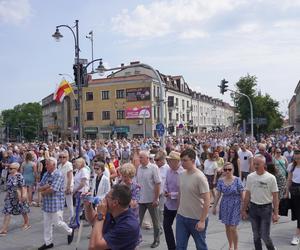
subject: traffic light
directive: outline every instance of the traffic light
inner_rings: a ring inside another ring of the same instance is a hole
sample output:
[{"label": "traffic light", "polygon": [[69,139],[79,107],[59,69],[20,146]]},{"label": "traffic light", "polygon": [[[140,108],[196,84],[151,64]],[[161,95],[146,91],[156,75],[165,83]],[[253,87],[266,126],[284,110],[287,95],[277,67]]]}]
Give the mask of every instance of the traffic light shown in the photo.
[{"label": "traffic light", "polygon": [[82,65],[84,64],[78,64],[79,68],[79,78],[78,80],[77,69],[77,64],[75,64],[73,65],[74,81],[77,86],[78,82],[80,85],[81,86],[85,86],[86,83],[87,85],[87,75],[86,68]]},{"label": "traffic light", "polygon": [[78,80],[77,69],[77,64],[74,64],[73,67],[74,81],[76,85],[78,84]]},{"label": "traffic light", "polygon": [[224,78],[221,82],[221,84],[217,87],[220,87],[220,93],[223,94],[227,91],[228,85],[227,86],[228,82],[228,80],[227,82]]}]

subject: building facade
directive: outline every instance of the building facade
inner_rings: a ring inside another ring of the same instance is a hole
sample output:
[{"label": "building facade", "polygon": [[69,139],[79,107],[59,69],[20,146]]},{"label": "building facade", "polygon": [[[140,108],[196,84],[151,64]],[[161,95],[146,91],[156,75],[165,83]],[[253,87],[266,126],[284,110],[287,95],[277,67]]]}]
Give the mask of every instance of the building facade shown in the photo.
[{"label": "building facade", "polygon": [[[181,135],[213,130],[223,130],[227,128],[232,127],[235,121],[235,112],[234,108],[220,100],[202,94],[191,90],[182,76],[175,76],[165,75],[158,72],[163,83],[164,93],[164,117],[163,121],[159,121],[160,108],[159,101],[160,91],[161,91],[158,79],[153,71],[147,68],[139,66],[139,62],[131,62],[132,68],[125,68],[111,74],[107,78],[92,79],[82,88],[81,103],[81,119],[83,137],[89,139],[118,137],[116,138],[131,137],[156,136],[156,124],[162,122],[165,126],[167,135]],[[62,138],[76,138],[78,131],[78,117],[77,94],[75,90],[75,95],[67,96],[62,104],[58,104],[53,101],[53,94],[43,99],[43,126],[48,134],[55,136],[53,139]]]}]

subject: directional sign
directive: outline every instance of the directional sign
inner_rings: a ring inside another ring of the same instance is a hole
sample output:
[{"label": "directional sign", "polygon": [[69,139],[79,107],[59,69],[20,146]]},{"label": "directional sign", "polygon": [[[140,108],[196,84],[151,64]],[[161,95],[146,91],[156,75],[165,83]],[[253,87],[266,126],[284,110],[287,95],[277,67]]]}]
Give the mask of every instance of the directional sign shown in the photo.
[{"label": "directional sign", "polygon": [[160,137],[163,136],[165,132],[165,128],[163,124],[162,123],[158,123],[156,126],[156,130],[158,134]]}]

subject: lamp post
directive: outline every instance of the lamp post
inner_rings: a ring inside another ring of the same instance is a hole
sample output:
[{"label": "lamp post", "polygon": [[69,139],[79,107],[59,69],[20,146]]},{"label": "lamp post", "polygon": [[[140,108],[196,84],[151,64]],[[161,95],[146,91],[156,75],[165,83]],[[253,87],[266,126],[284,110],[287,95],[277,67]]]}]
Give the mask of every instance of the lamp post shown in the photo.
[{"label": "lamp post", "polygon": [[[159,99],[160,109],[160,114],[159,119],[161,123],[164,123],[164,99],[165,91],[163,83],[159,74],[154,68],[149,65],[141,63],[130,65],[117,67],[106,69],[103,64],[102,59],[96,59],[91,62],[88,63],[85,67],[89,66],[90,64],[94,62],[99,61],[99,65],[96,70],[97,71],[98,71],[100,75],[102,75],[107,71],[121,70],[130,68],[141,67],[151,70],[155,75],[158,81],[160,88],[160,95]],[[164,148],[165,146],[165,134],[162,135],[160,139],[161,146]]]},{"label": "lamp post", "polygon": [[[79,61],[79,50],[80,52],[79,45],[79,24],[78,26],[79,21],[75,19],[75,25],[73,28],[67,25],[60,25],[56,26],[56,30],[54,34],[52,36],[58,41],[64,36],[60,33],[59,28],[64,27],[69,29],[72,33],[74,38],[75,48],[75,62],[77,70],[77,78],[75,83],[77,87],[77,91],[78,101],[77,100],[78,106],[78,130],[79,150],[79,156],[82,156],[81,139],[81,112],[80,103],[81,85],[81,81]],[[75,27],[75,33],[74,30],[73,30]]]}]

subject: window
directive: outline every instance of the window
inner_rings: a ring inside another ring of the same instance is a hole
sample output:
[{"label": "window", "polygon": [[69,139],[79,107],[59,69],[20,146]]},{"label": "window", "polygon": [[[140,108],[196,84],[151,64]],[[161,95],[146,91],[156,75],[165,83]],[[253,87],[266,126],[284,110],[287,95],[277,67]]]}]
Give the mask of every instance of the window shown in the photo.
[{"label": "window", "polygon": [[185,116],[186,115],[182,114],[182,119],[183,123],[185,120]]},{"label": "window", "polygon": [[178,106],[179,101],[177,97],[175,100],[176,106]]},{"label": "window", "polygon": [[93,92],[86,92],[86,101],[92,101],[93,99]]},{"label": "window", "polygon": [[109,98],[109,91],[102,91],[102,100],[108,100]]},{"label": "window", "polygon": [[86,115],[87,122],[88,121],[94,120],[94,115],[93,114],[95,113],[91,112],[87,112]]},{"label": "window", "polygon": [[180,114],[176,113],[176,121],[179,121],[179,115]]},{"label": "window", "polygon": [[153,97],[157,96],[156,95],[156,86],[154,84],[153,89]]},{"label": "window", "polygon": [[182,101],[182,108],[184,111],[185,107],[185,103],[183,99]]},{"label": "window", "polygon": [[110,111],[102,111],[102,120],[110,120]]},{"label": "window", "polygon": [[74,109],[77,110],[79,109],[78,102],[78,100],[76,99],[74,99]]},{"label": "window", "polygon": [[187,108],[189,108],[189,101],[187,101]]},{"label": "window", "polygon": [[168,117],[170,123],[172,120],[172,112],[169,112],[169,119]]},{"label": "window", "polygon": [[125,111],[123,110],[117,110],[117,118],[118,120],[123,119],[125,119]]},{"label": "window", "polygon": [[125,98],[125,90],[123,89],[119,90],[116,90],[116,98],[118,99]]}]

